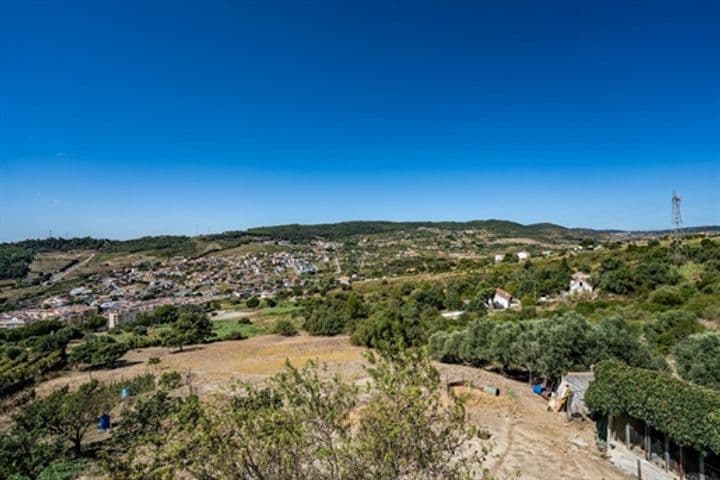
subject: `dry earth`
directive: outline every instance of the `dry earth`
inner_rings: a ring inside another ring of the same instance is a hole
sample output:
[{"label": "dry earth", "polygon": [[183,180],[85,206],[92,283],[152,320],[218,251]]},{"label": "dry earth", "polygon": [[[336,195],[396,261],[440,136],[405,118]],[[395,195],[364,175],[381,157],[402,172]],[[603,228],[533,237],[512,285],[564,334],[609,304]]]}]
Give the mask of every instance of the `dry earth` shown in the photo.
[{"label": "dry earth", "polygon": [[[471,421],[489,431],[493,448],[487,462],[490,472],[500,478],[575,480],[579,479],[618,480],[627,478],[601,456],[594,444],[594,427],[589,422],[578,420],[568,422],[564,415],[547,412],[545,401],[532,393],[526,384],[505,378],[493,373],[469,367],[439,365],[446,380],[467,380],[479,387],[490,385],[500,387],[500,397],[491,396],[476,389],[465,389],[469,395],[468,408]],[[361,382],[367,377],[363,369],[363,349],[350,345],[347,337],[312,337],[303,335],[290,338],[268,335],[241,341],[222,342],[190,348],[183,352],[171,353],[165,348],[147,348],[126,354],[127,365],[116,369],[92,372],[92,377],[102,380],[118,380],[149,371],[156,373],[172,369],[193,374],[193,383],[202,396],[223,390],[235,380],[259,382],[281,369],[286,360],[299,367],[314,358],[327,363],[329,372],[336,372],[349,380]],[[73,372],[42,383],[37,389],[40,396],[66,383],[77,385],[88,380],[89,372]],[[157,357],[162,360],[157,367],[147,366],[149,357]]]}]

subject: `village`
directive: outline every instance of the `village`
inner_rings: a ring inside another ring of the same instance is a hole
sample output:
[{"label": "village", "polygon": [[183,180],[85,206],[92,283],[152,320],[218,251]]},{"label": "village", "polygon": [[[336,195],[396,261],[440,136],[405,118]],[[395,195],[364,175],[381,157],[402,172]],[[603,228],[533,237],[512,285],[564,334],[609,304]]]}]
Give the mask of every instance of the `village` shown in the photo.
[{"label": "village", "polygon": [[310,283],[317,270],[316,264],[326,264],[329,260],[326,255],[314,255],[310,253],[296,254],[284,252],[249,254],[234,256],[209,256],[196,259],[177,257],[161,263],[148,261],[137,262],[130,266],[90,275],[80,286],[69,289],[66,293],[36,300],[36,304],[19,310],[0,313],[0,328],[16,328],[36,320],[57,319],[65,321],[78,320],[90,315],[97,314],[107,317],[110,326],[132,320],[137,314],[151,311],[161,305],[200,304],[227,298],[248,299],[254,297],[262,299],[276,297],[280,295],[300,295]]}]

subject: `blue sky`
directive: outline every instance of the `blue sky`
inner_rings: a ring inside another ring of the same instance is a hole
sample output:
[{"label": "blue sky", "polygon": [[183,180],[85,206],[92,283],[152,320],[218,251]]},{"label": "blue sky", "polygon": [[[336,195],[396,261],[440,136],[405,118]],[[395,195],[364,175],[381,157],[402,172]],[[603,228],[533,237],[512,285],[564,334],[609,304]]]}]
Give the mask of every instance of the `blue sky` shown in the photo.
[{"label": "blue sky", "polygon": [[277,2],[98,2],[5,0],[0,13],[0,241],[55,235],[89,235],[114,238],[170,233],[193,234],[283,223],[312,223],[358,219],[431,220],[508,219],[526,223],[549,221],[571,226],[638,229],[669,227],[672,189],[682,193],[685,224],[720,224],[720,2],[579,2],[399,2],[379,1]]}]

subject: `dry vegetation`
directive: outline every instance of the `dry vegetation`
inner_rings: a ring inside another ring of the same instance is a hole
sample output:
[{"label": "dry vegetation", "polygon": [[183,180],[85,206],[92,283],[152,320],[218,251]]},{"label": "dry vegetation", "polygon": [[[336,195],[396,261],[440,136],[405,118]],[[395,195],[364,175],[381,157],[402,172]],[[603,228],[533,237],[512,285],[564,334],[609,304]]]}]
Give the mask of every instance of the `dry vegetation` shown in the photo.
[{"label": "dry vegetation", "polygon": [[[483,370],[459,366],[439,365],[444,377],[450,381],[464,379],[479,387],[490,385],[499,387],[502,395],[494,397],[475,389],[465,388],[456,392],[469,394],[468,408],[471,422],[489,431],[493,449],[486,465],[500,478],[536,479],[541,478],[566,479],[621,479],[626,478],[601,456],[594,444],[594,426],[583,420],[566,421],[564,415],[547,412],[545,401],[532,393],[528,385]],[[105,381],[118,380],[149,371],[157,373],[170,370],[191,373],[192,384],[202,396],[207,397],[224,390],[236,380],[256,383],[281,370],[286,360],[296,366],[304,365],[308,360],[317,359],[328,364],[328,371],[359,383],[366,381],[362,348],[350,345],[347,337],[312,337],[303,335],[291,338],[268,335],[242,341],[222,342],[194,347],[180,353],[171,353],[168,349],[157,347],[133,351],[125,354],[126,366],[110,370],[87,372],[72,372],[43,383],[37,388],[39,394],[44,395],[64,384],[78,385],[87,381],[89,376]],[[152,357],[161,358],[158,366],[149,366],[147,360]]]}]

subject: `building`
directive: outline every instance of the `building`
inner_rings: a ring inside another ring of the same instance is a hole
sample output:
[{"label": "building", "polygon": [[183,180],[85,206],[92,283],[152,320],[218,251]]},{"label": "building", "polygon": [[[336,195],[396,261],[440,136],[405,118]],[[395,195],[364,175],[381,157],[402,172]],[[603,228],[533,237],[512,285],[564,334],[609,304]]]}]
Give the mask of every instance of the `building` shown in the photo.
[{"label": "building", "polygon": [[107,323],[107,328],[110,329],[114,328],[124,323],[130,322],[135,319],[135,313],[131,311],[123,311],[117,310],[109,313]]},{"label": "building", "polygon": [[681,479],[704,480],[720,480],[720,418],[717,414],[720,403],[720,394],[715,390],[694,385],[677,378],[671,374],[627,366],[615,360],[605,360],[594,367],[594,376],[585,395],[585,402],[593,409],[597,430],[597,442],[612,463],[629,475],[646,480],[672,480]]},{"label": "building", "polygon": [[572,275],[569,288],[570,295],[581,294],[591,294],[593,291],[593,286],[590,280],[590,274],[585,273],[581,272],[577,272]]},{"label": "building", "polygon": [[495,263],[499,263],[503,261],[505,257],[505,255],[503,254],[496,254],[494,257],[494,259]]},{"label": "building", "polygon": [[513,298],[511,294],[503,290],[504,289],[497,288],[495,293],[492,299],[492,307],[496,309],[507,309],[511,306]]},{"label": "building", "polygon": [[594,377],[593,372],[569,372],[561,377],[561,381],[556,391],[557,397],[562,397],[565,389],[569,389],[569,394],[565,408],[569,417],[578,416],[590,416],[590,411],[584,402],[585,393],[589,386],[590,382]]},{"label": "building", "polygon": [[530,258],[530,253],[526,251],[521,251],[516,254],[519,261],[521,261],[526,260]]},{"label": "building", "polygon": [[8,319],[0,319],[0,328],[8,329],[12,329],[19,328],[25,326],[26,322],[25,320],[20,319],[16,317],[13,317]]},{"label": "building", "polygon": [[654,429],[641,420],[622,414],[622,415],[606,417],[607,426],[598,421],[599,439],[607,441],[607,455],[613,464],[630,475],[641,475],[642,479],[663,480],[689,479],[708,480],[720,480],[720,455],[713,452],[702,453],[690,447],[684,447],[676,443],[666,434]]},{"label": "building", "polygon": [[314,275],[316,272],[316,268],[312,263],[306,262],[299,262],[296,267],[299,274],[302,275]]}]

